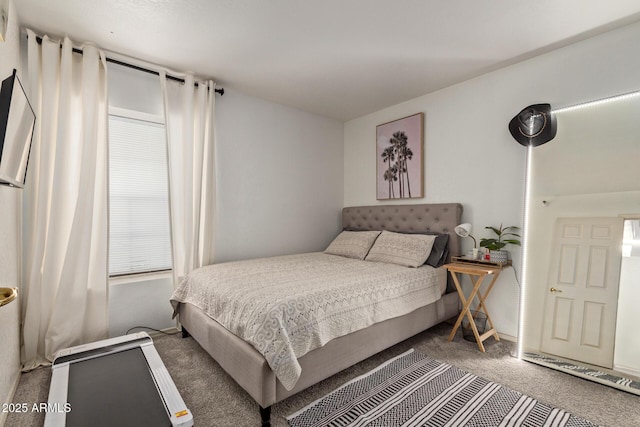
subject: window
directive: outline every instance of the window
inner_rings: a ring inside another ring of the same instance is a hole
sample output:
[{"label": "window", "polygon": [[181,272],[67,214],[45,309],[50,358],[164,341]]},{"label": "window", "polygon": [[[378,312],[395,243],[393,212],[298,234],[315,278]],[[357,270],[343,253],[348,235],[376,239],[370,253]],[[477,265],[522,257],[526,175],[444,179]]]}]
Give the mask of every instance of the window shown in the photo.
[{"label": "window", "polygon": [[167,157],[165,128],[161,118],[111,107],[109,121],[109,276],[118,276],[138,273],[159,271],[172,269],[169,213]]},{"label": "window", "polygon": [[109,126],[109,276],[118,276],[168,270],[172,269],[170,222],[168,198],[168,167],[164,109],[159,76],[118,64],[109,62],[108,67]]}]

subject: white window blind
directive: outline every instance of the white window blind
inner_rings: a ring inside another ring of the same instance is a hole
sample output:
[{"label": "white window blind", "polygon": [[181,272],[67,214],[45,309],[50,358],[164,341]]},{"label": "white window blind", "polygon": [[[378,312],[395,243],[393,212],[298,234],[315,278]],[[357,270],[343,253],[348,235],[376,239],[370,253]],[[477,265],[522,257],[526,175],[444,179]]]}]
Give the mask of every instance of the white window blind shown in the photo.
[{"label": "white window blind", "polygon": [[109,120],[109,259],[109,275],[114,276],[172,269],[171,256],[166,141],[164,124],[110,115]]}]

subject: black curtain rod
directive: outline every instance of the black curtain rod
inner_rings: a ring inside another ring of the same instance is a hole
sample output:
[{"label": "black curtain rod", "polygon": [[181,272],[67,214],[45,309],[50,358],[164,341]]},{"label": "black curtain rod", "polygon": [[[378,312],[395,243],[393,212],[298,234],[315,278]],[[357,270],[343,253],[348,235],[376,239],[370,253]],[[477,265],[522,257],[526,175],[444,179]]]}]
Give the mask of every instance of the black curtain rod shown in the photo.
[{"label": "black curtain rod", "polygon": [[[159,76],[160,73],[154,70],[149,69],[117,60],[107,57],[106,60],[108,62],[123,66]],[[170,80],[176,81],[184,84],[185,83],[184,79],[166,74],[166,78]],[[224,93],[224,88],[220,88],[218,89],[214,89],[214,91],[222,96]],[[83,54],[82,49],[72,48],[72,51],[75,53]],[[42,38],[37,35],[36,40],[38,44],[42,44]],[[194,86],[198,87],[198,83],[196,81]]]}]

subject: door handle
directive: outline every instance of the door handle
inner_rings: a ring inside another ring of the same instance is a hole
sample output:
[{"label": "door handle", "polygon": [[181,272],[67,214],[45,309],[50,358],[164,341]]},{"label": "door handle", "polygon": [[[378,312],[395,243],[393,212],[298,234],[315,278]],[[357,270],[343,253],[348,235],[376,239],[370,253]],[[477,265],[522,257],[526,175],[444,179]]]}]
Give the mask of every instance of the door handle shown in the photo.
[{"label": "door handle", "polygon": [[551,287],[550,290],[550,292],[556,292],[560,293],[563,291],[558,289],[557,289],[553,287]]},{"label": "door handle", "polygon": [[16,299],[17,295],[17,288],[7,288],[3,287],[1,288],[0,289],[0,307],[10,303],[11,302]]}]

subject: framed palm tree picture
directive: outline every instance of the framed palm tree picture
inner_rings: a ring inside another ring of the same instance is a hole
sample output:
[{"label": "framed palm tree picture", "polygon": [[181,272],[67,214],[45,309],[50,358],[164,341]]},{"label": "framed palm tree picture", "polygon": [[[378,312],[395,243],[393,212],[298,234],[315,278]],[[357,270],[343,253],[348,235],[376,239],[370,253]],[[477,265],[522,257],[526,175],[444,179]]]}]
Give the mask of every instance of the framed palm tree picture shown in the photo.
[{"label": "framed palm tree picture", "polygon": [[423,198],[423,133],[424,113],[420,113],[379,125],[376,129],[376,176],[377,200],[417,198]]}]

